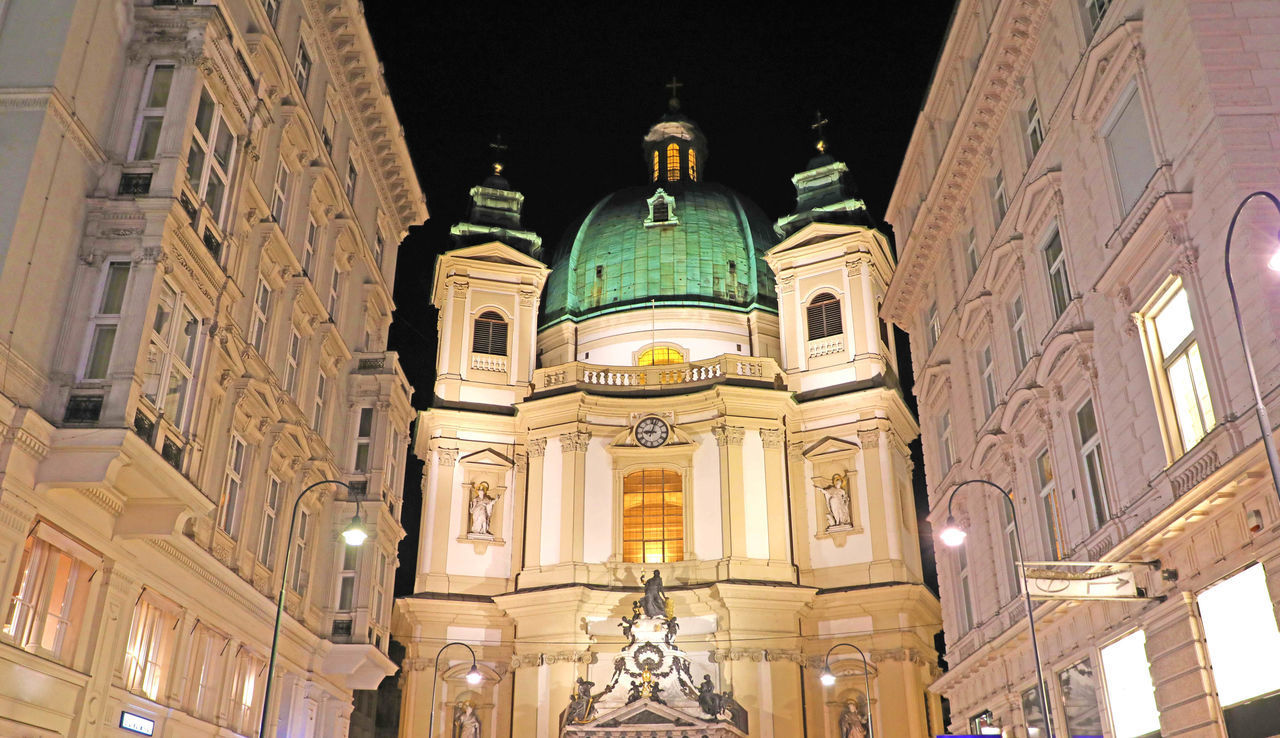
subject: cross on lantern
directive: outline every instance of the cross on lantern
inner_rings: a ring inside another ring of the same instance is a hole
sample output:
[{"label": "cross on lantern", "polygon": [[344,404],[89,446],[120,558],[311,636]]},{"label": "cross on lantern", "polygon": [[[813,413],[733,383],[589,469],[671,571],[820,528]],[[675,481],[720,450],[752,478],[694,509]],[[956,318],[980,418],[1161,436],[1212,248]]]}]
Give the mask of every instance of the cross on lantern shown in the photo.
[{"label": "cross on lantern", "polygon": [[816,145],[817,150],[821,153],[825,153],[825,135],[824,131],[825,127],[829,122],[828,119],[824,118],[819,109],[815,115],[815,121],[810,128],[818,131],[818,141]]},{"label": "cross on lantern", "polygon": [[494,161],[492,165],[493,166],[495,175],[501,173],[503,166],[500,160],[502,156],[502,152],[509,148],[502,141],[502,136],[499,132],[495,137],[494,141],[488,144],[489,147],[493,152]]}]

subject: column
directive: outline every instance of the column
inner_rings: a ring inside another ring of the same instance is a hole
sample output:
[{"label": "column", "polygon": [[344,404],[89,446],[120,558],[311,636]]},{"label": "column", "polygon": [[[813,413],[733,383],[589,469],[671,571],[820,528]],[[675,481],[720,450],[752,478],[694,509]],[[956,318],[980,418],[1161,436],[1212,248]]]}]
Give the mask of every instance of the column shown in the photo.
[{"label": "column", "polygon": [[742,561],[747,558],[746,547],[745,502],[741,493],[743,464],[742,455],[742,445],[746,430],[739,426],[719,425],[712,428],[720,454],[721,511],[725,519],[722,523],[723,537],[723,555],[729,562]]},{"label": "column", "polygon": [[[524,528],[526,539],[523,549],[527,557],[521,564],[519,569],[541,566],[541,551],[543,496],[543,482],[544,460],[547,438],[529,438],[527,444],[528,454],[527,493],[525,505],[525,523]],[[513,550],[520,551],[519,546]]]},{"label": "column", "polygon": [[562,563],[583,561],[585,463],[591,435],[587,430],[561,434],[562,491],[560,558]]},{"label": "column", "polygon": [[868,517],[865,528],[871,536],[872,554],[869,569],[870,582],[894,580],[894,567],[891,561],[890,537],[897,537],[889,530],[897,527],[897,522],[887,518],[886,496],[896,496],[897,492],[892,487],[892,476],[888,473],[887,465],[881,445],[883,428],[874,427],[857,431],[861,446],[862,478],[867,497]]},{"label": "column", "polygon": [[447,553],[452,534],[453,499],[455,495],[455,466],[459,449],[438,447],[435,450],[436,464],[435,486],[430,502],[424,501],[424,508],[428,503],[432,513],[421,522],[424,526],[429,525],[431,532],[428,573],[429,587],[447,590]]},{"label": "column", "polygon": [[784,451],[783,446],[785,434],[783,429],[765,429],[760,430],[764,454],[765,486],[768,510],[768,525],[769,557],[771,562],[790,564],[790,549],[787,525],[787,482],[785,475]]},{"label": "column", "polygon": [[1167,738],[1185,734],[1226,736],[1222,713],[1215,694],[1203,630],[1196,608],[1194,594],[1189,592],[1170,594],[1169,600],[1152,610],[1145,622],[1146,650],[1160,716],[1161,734]]}]

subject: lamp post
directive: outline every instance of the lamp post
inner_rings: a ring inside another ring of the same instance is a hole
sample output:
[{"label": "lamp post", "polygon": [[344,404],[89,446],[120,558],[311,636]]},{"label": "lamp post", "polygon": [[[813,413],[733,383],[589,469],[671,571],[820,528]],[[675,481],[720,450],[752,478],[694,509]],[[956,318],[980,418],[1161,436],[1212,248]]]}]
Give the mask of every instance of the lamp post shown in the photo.
[{"label": "lamp post", "polygon": [[[277,609],[264,693],[259,734],[260,738],[266,738],[270,701],[274,679],[274,671],[277,658],[290,554],[292,548],[296,519],[301,502],[312,489],[327,484],[338,485],[350,491],[349,486],[341,481],[325,479],[314,483],[303,489],[296,500],[292,510],[281,571],[280,586],[277,597]],[[342,532],[342,536],[347,545],[359,546],[368,538],[359,514],[359,501],[356,500],[356,512],[349,524]]]},{"label": "lamp post", "polygon": [[472,665],[465,678],[469,685],[477,685],[483,680],[483,676],[477,667],[475,654],[471,646],[462,642],[455,641],[444,644],[436,654],[432,682],[432,694],[430,704],[430,714],[427,738],[432,738],[434,729],[436,689],[438,678],[439,661],[443,652],[451,646],[461,646],[467,649],[471,656]]},{"label": "lamp post", "polygon": [[865,684],[868,738],[874,738],[871,701],[872,700],[869,676],[870,668],[864,652],[857,646],[851,643],[844,642],[835,644],[829,648],[824,658],[824,667],[820,677],[820,682],[827,687],[833,686],[837,680],[830,668],[830,655],[837,648],[843,646],[853,648],[859,655],[863,663],[863,673]]},{"label": "lamp post", "polygon": [[958,526],[952,514],[952,504],[957,493],[966,486],[971,484],[984,485],[998,492],[1004,503],[1008,505],[1012,519],[1017,547],[1017,551],[1013,552],[1016,566],[1020,576],[1029,626],[1029,631],[1032,653],[1037,679],[1037,688],[1045,718],[1046,728],[1050,738],[1054,735],[1046,683],[1043,674],[1039,655],[1032,602],[1026,580],[1024,549],[1016,508],[1011,496],[1005,489],[986,479],[970,479],[962,482],[952,489],[947,502],[948,517],[945,526],[938,536],[944,544],[954,548],[963,544],[967,534],[963,529]]},{"label": "lamp post", "polygon": [[[1232,216],[1226,238],[1224,257],[1226,280],[1233,307],[1234,316],[1245,358],[1248,375],[1254,395],[1256,414],[1260,427],[1263,444],[1269,465],[1275,491],[1280,495],[1280,460],[1272,434],[1272,427],[1262,397],[1251,353],[1246,337],[1245,328],[1231,272],[1230,255],[1232,237],[1237,221],[1245,206],[1256,197],[1266,198],[1280,213],[1280,199],[1266,191],[1256,191],[1243,198]],[[1268,266],[1271,270],[1280,271],[1280,250],[1268,260]]]}]

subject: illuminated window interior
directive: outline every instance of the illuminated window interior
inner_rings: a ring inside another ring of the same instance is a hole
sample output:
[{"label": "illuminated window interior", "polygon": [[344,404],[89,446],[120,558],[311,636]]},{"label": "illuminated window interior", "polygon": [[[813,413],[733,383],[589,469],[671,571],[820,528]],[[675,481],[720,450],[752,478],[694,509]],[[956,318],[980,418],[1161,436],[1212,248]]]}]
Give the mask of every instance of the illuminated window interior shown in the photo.
[{"label": "illuminated window interior", "polygon": [[690,149],[688,153],[688,163],[689,177],[691,181],[697,181],[697,169],[696,150]]},{"label": "illuminated window interior", "polygon": [[675,471],[660,469],[646,469],[627,474],[623,480],[623,560],[628,562],[658,563],[683,560],[683,498],[681,476]]},{"label": "illuminated window interior", "polygon": [[682,354],[678,349],[669,347],[656,347],[647,350],[641,354],[637,362],[637,366],[644,366],[674,364],[683,363],[685,360]]},{"label": "illuminated window interior", "polygon": [[668,145],[666,152],[666,179],[669,181],[678,181],[681,175],[680,166],[680,153],[678,144],[673,143]]},{"label": "illuminated window interior", "polygon": [[659,174],[660,157],[658,151],[654,149],[652,159],[652,181],[657,181]]}]

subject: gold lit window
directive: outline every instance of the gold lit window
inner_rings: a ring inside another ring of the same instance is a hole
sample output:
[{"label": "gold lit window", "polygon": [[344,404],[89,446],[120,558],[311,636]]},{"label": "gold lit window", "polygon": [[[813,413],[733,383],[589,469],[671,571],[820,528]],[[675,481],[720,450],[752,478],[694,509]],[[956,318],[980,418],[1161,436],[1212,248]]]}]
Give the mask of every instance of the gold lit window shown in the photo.
[{"label": "gold lit window", "polygon": [[680,155],[679,146],[674,143],[668,145],[666,153],[666,179],[669,181],[677,181],[681,179]]},{"label": "gold lit window", "polygon": [[660,157],[659,153],[656,149],[653,151],[652,164],[652,181],[657,181],[659,174]]},{"label": "gold lit window", "polygon": [[675,471],[660,469],[646,469],[627,474],[623,480],[623,560],[628,562],[658,563],[683,560],[683,497],[681,475]]},{"label": "gold lit window", "polygon": [[697,165],[696,150],[690,149],[688,153],[688,163],[689,177],[691,181],[697,181]]},{"label": "gold lit window", "polygon": [[647,350],[641,354],[637,362],[637,366],[644,366],[674,364],[684,363],[685,359],[678,349],[667,347],[656,347]]}]

